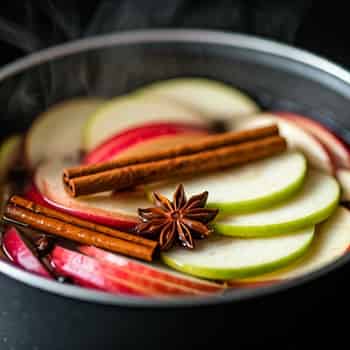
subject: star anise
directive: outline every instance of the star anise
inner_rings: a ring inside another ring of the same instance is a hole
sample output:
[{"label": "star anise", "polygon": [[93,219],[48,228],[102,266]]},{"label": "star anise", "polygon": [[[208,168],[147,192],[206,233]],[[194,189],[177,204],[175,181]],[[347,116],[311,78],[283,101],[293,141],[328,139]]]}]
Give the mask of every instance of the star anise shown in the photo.
[{"label": "star anise", "polygon": [[151,208],[139,209],[138,212],[141,221],[136,228],[136,232],[142,235],[146,235],[158,239],[161,250],[169,250],[177,241],[184,247],[194,249],[194,238],[206,238],[212,231],[208,224],[211,221],[217,216],[219,210],[213,209],[205,208],[208,196],[208,192],[206,191],[200,194],[192,196],[188,201],[185,194],[184,187],[181,183],[174,193],[172,202],[164,196],[156,192],[153,193],[154,202],[156,206]]}]

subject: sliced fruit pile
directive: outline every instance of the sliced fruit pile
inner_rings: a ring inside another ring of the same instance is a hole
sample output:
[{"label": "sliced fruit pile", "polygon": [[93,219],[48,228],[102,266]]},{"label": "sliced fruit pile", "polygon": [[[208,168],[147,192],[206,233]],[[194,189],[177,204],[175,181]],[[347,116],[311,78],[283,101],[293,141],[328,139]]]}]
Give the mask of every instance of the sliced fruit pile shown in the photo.
[{"label": "sliced fruit pile", "polygon": [[[188,197],[204,191],[209,191],[208,206],[219,209],[219,215],[213,224],[214,234],[206,240],[197,241],[194,251],[178,247],[162,253],[160,262],[148,264],[90,246],[70,246],[58,241],[47,258],[53,270],[49,272],[33,249],[33,243],[17,228],[9,226],[3,236],[3,249],[12,263],[26,270],[51,279],[58,275],[66,277],[75,284],[112,293],[149,296],[205,295],[224,291],[225,285],[220,281],[226,281],[233,287],[249,287],[289,279],[317,270],[346,253],[350,244],[350,212],[339,204],[339,196],[344,201],[350,200],[350,152],[348,147],[337,135],[314,119],[287,112],[260,113],[260,108],[251,98],[239,90],[222,83],[201,78],[179,78],[154,83],[127,95],[105,100],[94,98],[81,98],[59,103],[38,116],[25,136],[13,136],[3,142],[0,148],[0,183],[6,182],[9,173],[24,154],[22,161],[28,172],[28,181],[24,194],[33,201],[90,221],[127,231],[132,230],[138,222],[137,209],[148,207],[153,190],[171,198],[177,184],[182,183]],[[210,174],[150,185],[124,192],[108,192],[73,198],[65,192],[62,181],[62,169],[78,164],[91,164],[138,155],[145,155],[154,151],[192,142],[218,130],[218,125],[227,129],[242,130],[275,123],[288,143],[288,152],[242,166]]]}]

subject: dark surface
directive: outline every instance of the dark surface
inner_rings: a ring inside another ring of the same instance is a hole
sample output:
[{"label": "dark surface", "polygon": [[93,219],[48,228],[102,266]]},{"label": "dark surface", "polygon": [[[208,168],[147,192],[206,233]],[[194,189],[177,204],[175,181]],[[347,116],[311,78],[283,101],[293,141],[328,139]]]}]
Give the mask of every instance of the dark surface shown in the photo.
[{"label": "dark surface", "polygon": [[[28,350],[55,349],[123,349],[155,348],[180,349],[207,344],[217,347],[218,342],[225,339],[231,347],[240,348],[250,345],[265,348],[301,349],[318,345],[337,347],[346,342],[347,332],[346,323],[339,318],[349,312],[348,297],[350,288],[346,277],[350,271],[347,267],[308,285],[260,300],[218,307],[169,310],[160,310],[117,308],[78,302],[39,291],[0,275],[0,349]],[[118,30],[152,27],[195,27],[236,31],[259,35],[306,48],[326,56],[346,66],[350,64],[350,50],[347,44],[346,11],[342,8],[309,1],[154,1],[148,7],[145,1],[69,1],[24,1],[13,1],[0,4],[0,63],[4,64],[33,51],[79,37]],[[100,62],[100,55],[92,55],[87,59],[62,60],[53,71],[47,66],[12,79],[1,86],[0,105],[8,107],[2,114],[1,137],[10,131],[25,129],[37,112],[59,99],[79,93],[98,93],[108,96],[131,88],[149,80],[180,74],[179,67],[187,74],[203,74],[233,82],[251,93],[266,107],[288,107],[311,115],[333,125],[332,120],[337,119],[350,128],[349,112],[350,102],[338,93],[347,89],[339,85],[339,92],[322,89],[315,83],[291,76],[287,77],[277,70],[288,68],[288,63],[273,62],[276,72],[272,74],[266,69],[257,67],[254,62],[248,68],[257,79],[247,81],[240,66],[223,64],[231,54],[212,49],[213,60],[196,61],[195,70],[190,58],[202,50],[192,51],[187,48],[182,53],[185,62],[181,65],[175,64],[170,50],[162,58],[163,66],[152,64],[147,71],[149,75],[143,80],[139,78],[145,57],[134,55],[123,75],[116,76],[111,85],[105,83],[110,74],[108,62],[118,67],[115,55],[103,54],[107,61]],[[66,76],[73,68],[79,67],[78,79],[73,83],[66,84]],[[97,64],[98,69],[87,76],[85,62]],[[125,68],[123,60],[130,52],[117,56],[121,67]],[[308,71],[306,77],[317,72]]]}]

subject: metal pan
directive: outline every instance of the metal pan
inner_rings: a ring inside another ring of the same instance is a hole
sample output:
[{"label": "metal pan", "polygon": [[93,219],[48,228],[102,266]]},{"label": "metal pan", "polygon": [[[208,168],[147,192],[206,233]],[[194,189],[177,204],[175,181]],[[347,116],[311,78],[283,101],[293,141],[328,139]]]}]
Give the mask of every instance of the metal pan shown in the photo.
[{"label": "metal pan", "polygon": [[[321,120],[349,140],[350,118],[350,74],[340,67],[326,60],[306,52],[270,41],[244,35],[196,30],[147,30],[121,33],[90,38],[55,47],[33,54],[5,67],[0,70],[1,138],[12,132],[25,130],[39,112],[62,99],[84,95],[112,96],[126,92],[151,81],[180,76],[202,76],[217,79],[237,86],[251,95],[265,108],[294,110]],[[298,336],[310,329],[300,326],[325,327],[320,317],[326,314],[331,317],[336,304],[349,291],[343,278],[349,270],[349,254],[321,270],[300,278],[279,284],[252,289],[233,289],[220,296],[193,298],[177,298],[158,300],[117,296],[50,281],[40,278],[0,261],[0,349],[116,349],[119,345],[122,349],[145,348],[182,348],[211,343],[227,339],[234,346],[241,344],[260,344],[263,339],[270,342],[297,330]]]}]

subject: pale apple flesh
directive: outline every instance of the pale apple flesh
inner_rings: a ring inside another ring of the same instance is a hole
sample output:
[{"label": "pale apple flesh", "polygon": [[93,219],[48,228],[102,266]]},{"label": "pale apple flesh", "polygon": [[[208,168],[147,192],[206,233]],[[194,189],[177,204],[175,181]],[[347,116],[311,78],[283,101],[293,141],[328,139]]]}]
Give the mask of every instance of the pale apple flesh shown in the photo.
[{"label": "pale apple flesh", "polygon": [[35,185],[44,200],[52,206],[75,216],[105,225],[128,230],[132,229],[138,221],[137,216],[137,208],[147,206],[148,204],[143,191],[139,192],[137,191],[114,194],[113,192],[106,192],[95,195],[73,198],[65,191],[61,175],[62,169],[73,165],[74,163],[59,161],[53,161],[42,164],[38,169],[35,175],[34,180]]},{"label": "pale apple flesh", "polygon": [[334,132],[319,122],[313,119],[300,115],[293,113],[280,111],[275,113],[294,122],[304,129],[309,132],[314,136],[327,147],[329,151],[333,157],[337,166],[341,168],[350,168],[350,152],[349,148],[341,138],[337,136]]},{"label": "pale apple flesh", "polygon": [[15,227],[9,227],[4,233],[2,239],[2,246],[5,252],[8,257],[16,266],[40,276],[52,279],[52,277],[40,261],[34,254],[23,239],[18,231]]},{"label": "pale apple flesh", "polygon": [[238,213],[254,211],[268,207],[288,199],[293,195],[302,187],[306,173],[307,166],[305,158],[301,153],[295,152],[287,152],[282,154],[241,166],[206,175],[202,174],[196,177],[177,179],[176,183],[172,182],[161,184],[146,186],[148,193],[148,197],[151,198],[151,192],[156,191],[170,198],[175,190],[177,183],[181,182],[185,186],[186,193],[189,197],[196,194],[203,192],[203,188],[209,192],[208,203],[208,207],[218,208],[221,216]]},{"label": "pale apple flesh", "polygon": [[291,149],[297,150],[303,153],[312,167],[322,170],[330,174],[334,174],[335,167],[332,161],[332,158],[328,150],[320,141],[310,134],[294,123],[286,119],[273,114],[263,113],[258,115],[247,118],[239,123],[234,124],[234,128],[241,129],[246,129],[259,127],[273,124],[277,124],[281,135],[287,140],[288,146]]},{"label": "pale apple flesh", "polygon": [[167,252],[162,252],[161,257],[162,261],[169,266],[183,272],[199,277],[217,280],[225,280],[252,276],[277,269],[288,264],[305,253],[314,238],[314,227],[313,226],[288,234],[282,234],[277,237],[243,239],[214,235],[205,240],[197,241],[195,250],[191,251],[180,248],[175,248]]},{"label": "pale apple flesh", "polygon": [[145,123],[159,123],[164,122],[187,123],[201,127],[206,127],[207,123],[202,119],[198,113],[180,104],[158,97],[145,97],[132,95],[128,96],[117,97],[105,103],[90,117],[85,126],[83,134],[83,147],[85,151],[90,151],[114,135],[127,129],[139,126]]},{"label": "pale apple flesh", "polygon": [[221,82],[203,78],[176,78],[154,83],[144,86],[134,93],[144,96],[159,96],[168,98],[196,110],[208,120],[230,120],[257,113],[260,109],[253,99],[241,91],[227,84]]},{"label": "pale apple flesh", "polygon": [[42,162],[50,159],[57,158],[66,159],[64,158],[77,159],[80,157],[82,134],[83,128],[91,114],[100,106],[103,100],[95,98],[77,98],[59,103],[52,106],[36,118],[26,135],[25,140],[25,157],[27,165],[33,170]]},{"label": "pale apple flesh", "polygon": [[252,213],[242,214],[227,217],[214,223],[214,227],[217,233],[225,235],[244,237],[262,237],[295,231],[306,226],[316,224],[326,219],[333,213],[337,206],[339,201],[340,191],[337,181],[331,176],[315,170],[310,170],[302,189],[294,196],[287,201],[278,205]]},{"label": "pale apple flesh", "polygon": [[341,168],[337,170],[336,175],[336,176],[341,188],[341,200],[344,201],[350,201],[350,171],[349,169],[345,169]]}]

